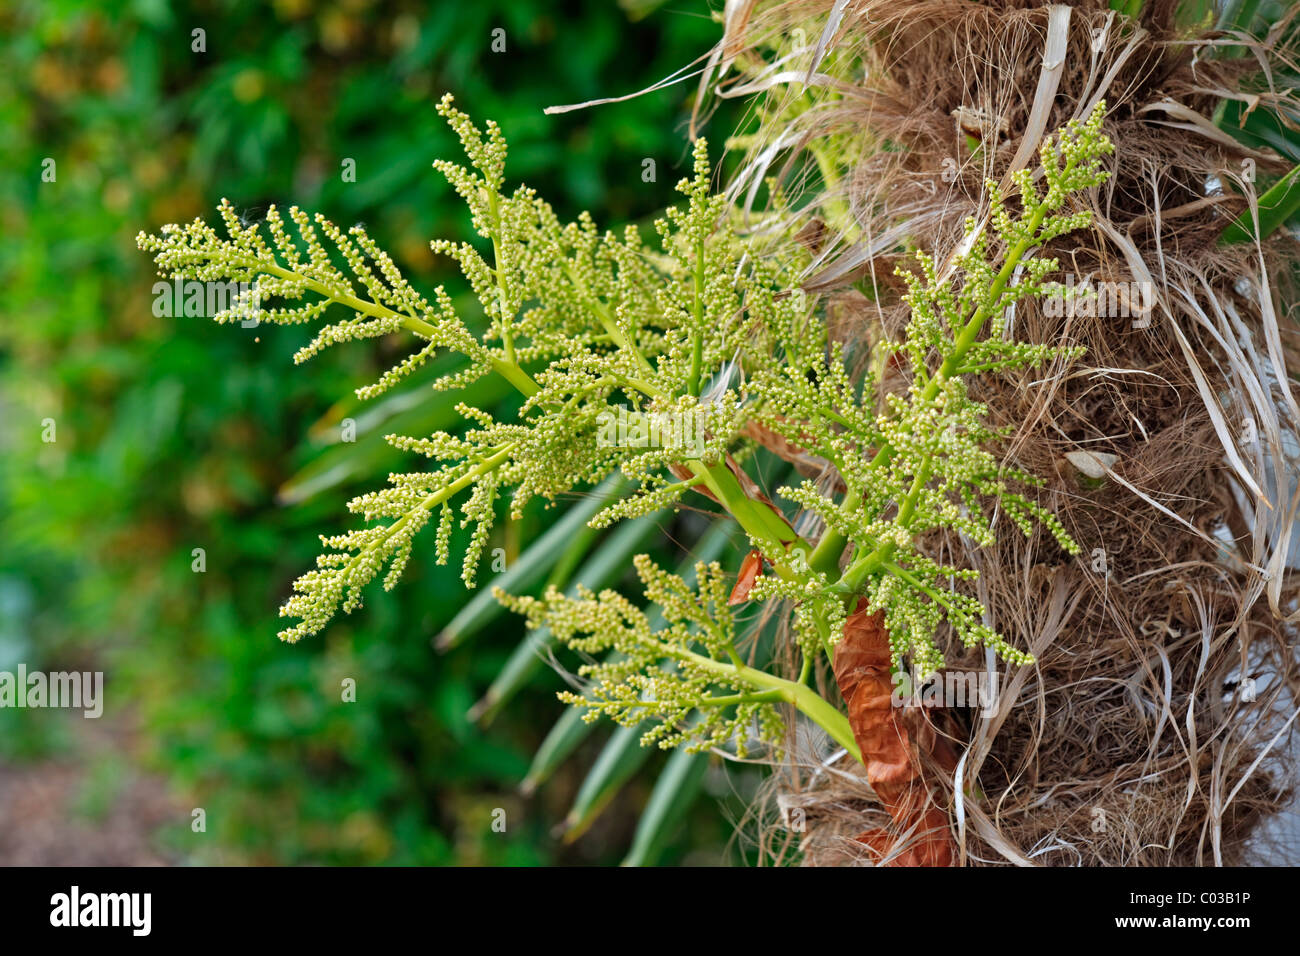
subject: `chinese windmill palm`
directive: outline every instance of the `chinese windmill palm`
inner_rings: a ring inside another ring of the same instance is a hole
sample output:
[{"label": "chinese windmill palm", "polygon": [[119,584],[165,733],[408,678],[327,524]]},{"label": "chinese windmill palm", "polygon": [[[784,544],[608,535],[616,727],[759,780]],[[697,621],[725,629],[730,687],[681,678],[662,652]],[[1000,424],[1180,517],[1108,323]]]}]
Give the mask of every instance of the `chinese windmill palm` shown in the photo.
[{"label": "chinese windmill palm", "polygon": [[[466,202],[481,245],[437,241],[433,248],[455,259],[481,305],[482,316],[466,323],[442,286],[425,298],[360,226],[342,231],[320,216],[269,209],[264,225],[248,225],[223,201],[224,238],[201,221],[139,238],[168,277],[248,283],[253,292],[239,306],[263,321],[294,324],[340,315],[297,354],[300,362],[333,343],[403,333],[415,338],[416,350],[357,395],[377,396],[444,349],[463,356],[463,366],[434,385],[456,391],[486,375],[502,375],[524,398],[510,421],[462,404],[463,430],[387,439],[433,461],[430,469],[389,476],[389,486],[349,502],[366,526],[322,539],[327,549],[281,611],[299,621],[280,633],[289,642],[320,631],[339,610],[353,611],[376,575],[392,588],[407,563],[416,534],[432,523],[436,560],[447,562],[453,525],[473,529],[462,559],[462,577],[471,588],[501,500],[515,518],[529,502],[589,488],[621,469],[634,490],[591,518],[593,528],[672,508],[688,496],[707,495],[737,521],[772,572],[758,577],[749,596],[790,600],[804,666],[799,680],[781,678],[745,656],[743,626],[732,617],[730,577],[718,563],[701,563],[693,587],[641,555],[634,564],[661,623],[615,590],[500,599],[585,658],[586,690],[565,699],[631,727],[650,720],[643,742],[700,748],[759,738],[779,741],[783,706],[792,704],[857,755],[845,717],[810,686],[817,656],[832,651],[847,614],[861,603],[885,615],[896,665],[908,658],[925,675],[943,665],[936,638],[946,626],[966,645],[985,644],[1012,662],[1031,660],[983,624],[983,608],[965,590],[974,570],[939,565],[921,552],[920,537],[939,528],[992,544],[996,512],[1028,534],[1041,523],[1067,551],[1077,550],[1054,516],[1026,493],[1038,480],[998,460],[998,433],[965,388],[968,375],[1071,359],[1077,349],[1010,340],[1005,317],[1018,300],[1060,292],[1048,279],[1057,263],[1036,254],[1049,240],[1088,224],[1087,212],[1072,212],[1072,194],[1102,182],[1102,108],[1043,144],[1041,187],[1027,171],[1016,178],[1013,197],[989,184],[987,228],[970,222],[967,248],[944,266],[918,251],[919,272],[903,272],[912,319],[897,349],[909,371],[906,391],[885,391],[874,375],[854,376],[844,347],[829,340],[817,303],[792,292],[807,261],[740,231],[725,198],[711,194],[705,142],[696,142],[693,176],[678,185],[686,200],[657,223],[658,244],[647,243],[636,229],[603,233],[586,214],[566,224],[527,186],[505,193],[505,141],[494,123],[481,131],[445,97],[439,108],[463,143],[470,165],[434,164]],[[839,471],[841,494],[810,480],[777,491],[791,505],[817,514],[825,530],[817,541],[805,540],[737,464],[752,449],[751,424],[823,459]],[[667,420],[691,418],[702,440],[696,444],[609,441],[606,426],[615,405]]]}]

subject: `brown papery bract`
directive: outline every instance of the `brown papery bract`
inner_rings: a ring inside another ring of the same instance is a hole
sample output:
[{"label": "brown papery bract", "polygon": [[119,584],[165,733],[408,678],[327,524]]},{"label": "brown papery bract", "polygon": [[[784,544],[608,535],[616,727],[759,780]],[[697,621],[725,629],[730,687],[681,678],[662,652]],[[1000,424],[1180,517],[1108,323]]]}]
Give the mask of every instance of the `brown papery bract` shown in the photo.
[{"label": "brown papery bract", "polygon": [[857,841],[871,848],[885,866],[950,866],[954,860],[954,846],[948,831],[948,815],[933,803],[918,754],[927,737],[932,745],[935,735],[910,734],[904,722],[905,709],[895,705],[890,669],[890,646],[882,615],[862,607],[845,622],[842,638],[835,648],[833,673],[848,708],[849,721],[863,758],[869,784],[892,818],[893,827],[874,827],[857,836]]}]

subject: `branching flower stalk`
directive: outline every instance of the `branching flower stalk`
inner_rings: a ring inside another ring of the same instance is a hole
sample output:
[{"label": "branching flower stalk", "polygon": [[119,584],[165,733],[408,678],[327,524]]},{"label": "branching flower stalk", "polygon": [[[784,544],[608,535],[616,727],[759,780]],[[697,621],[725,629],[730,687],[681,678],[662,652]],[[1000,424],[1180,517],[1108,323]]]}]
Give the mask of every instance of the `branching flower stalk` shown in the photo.
[{"label": "branching flower stalk", "polygon": [[[910,367],[906,394],[881,394],[875,374],[853,378],[842,345],[830,342],[816,303],[790,293],[807,261],[795,244],[772,249],[732,225],[740,217],[711,189],[706,143],[695,145],[693,176],[677,185],[687,201],[657,222],[658,248],[648,247],[637,229],[601,233],[587,214],[566,224],[527,186],[505,193],[506,143],[495,123],[480,131],[446,96],[438,106],[465,149],[470,164],[434,163],[466,203],[490,260],[473,243],[436,240],[433,249],[455,260],[482,308],[482,322],[465,322],[444,287],[420,295],[360,225],[343,231],[321,216],[270,208],[263,224],[245,224],[226,200],[219,207],[225,238],[201,220],[138,238],[168,278],[241,282],[250,291],[217,321],[249,317],[282,324],[308,323],[342,310],[295,358],[299,362],[338,342],[404,333],[415,337],[417,350],[356,394],[367,399],[394,387],[441,350],[457,352],[465,362],[433,387],[458,391],[485,375],[500,375],[525,398],[516,418],[505,422],[462,402],[463,431],[388,437],[390,444],[433,460],[431,470],[389,475],[389,486],[349,502],[366,526],[322,539],[325,549],[280,612],[299,621],[279,634],[287,642],[317,633],[339,612],[360,607],[365,587],[386,567],[384,588],[393,588],[411,556],[414,536],[436,517],[435,559],[448,562],[453,524],[472,529],[461,576],[471,588],[502,499],[516,518],[528,503],[592,487],[619,468],[635,488],[591,519],[593,528],[675,507],[691,491],[710,495],[737,521],[774,573],[757,578],[750,597],[791,601],[803,667],[799,681],[781,677],[741,658],[725,572],[718,564],[699,565],[694,588],[641,555],[635,563],[647,597],[663,614],[662,628],[618,591],[498,597],[584,657],[585,692],[562,697],[630,727],[651,719],[644,744],[747,748],[753,738],[776,746],[783,735],[782,707],[794,706],[860,760],[846,717],[809,684],[816,658],[832,652],[849,609],[861,602],[885,615],[896,666],[907,658],[923,678],[943,665],[934,637],[945,625],[968,647],[983,643],[1014,663],[1032,659],[983,624],[984,608],[957,584],[974,579],[976,571],[940,565],[919,552],[917,539],[935,529],[959,530],[981,544],[993,544],[992,503],[1027,535],[1040,523],[1071,553],[1078,550],[1053,514],[1018,490],[1041,482],[993,457],[1000,433],[985,424],[988,409],[968,397],[967,376],[1072,359],[1079,349],[1009,340],[1005,314],[1018,300],[1063,292],[1046,278],[1059,266],[1034,253],[1057,236],[1089,224],[1088,212],[1068,212],[1071,196],[1104,180],[1103,106],[1042,144],[1042,192],[1029,170],[1016,175],[1014,199],[988,183],[991,232],[973,235],[948,276],[918,251],[919,274],[903,271],[912,319],[898,348]],[[833,464],[848,490],[836,497],[810,481],[777,490],[782,498],[819,516],[826,530],[813,547],[735,464],[754,444],[741,433],[752,423]],[[619,406],[663,420],[698,422],[699,444],[607,441],[609,413]]]}]

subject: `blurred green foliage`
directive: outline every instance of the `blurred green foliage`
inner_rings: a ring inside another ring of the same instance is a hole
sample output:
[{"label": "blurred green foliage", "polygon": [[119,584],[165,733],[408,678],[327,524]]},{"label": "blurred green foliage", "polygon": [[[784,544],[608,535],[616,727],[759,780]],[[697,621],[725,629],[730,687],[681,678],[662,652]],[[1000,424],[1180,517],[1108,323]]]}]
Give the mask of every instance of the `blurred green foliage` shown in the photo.
[{"label": "blurred green foliage", "polygon": [[[429,238],[466,236],[464,208],[429,164],[457,150],[432,106],[446,89],[477,119],[496,118],[514,146],[507,171],[537,188],[566,216],[589,207],[602,224],[642,219],[670,202],[672,185],[689,164],[685,134],[689,86],[678,86],[625,103],[548,118],[542,107],[637,91],[703,54],[718,36],[704,3],[685,0],[635,18],[607,0],[562,3],[372,4],[368,0],[87,4],[55,0],[19,0],[0,11],[0,169],[0,282],[0,666],[106,669],[108,716],[138,719],[150,764],[162,768],[207,816],[207,834],[193,834],[183,813],[165,838],[180,859],[280,863],[536,863],[622,859],[657,771],[631,782],[617,805],[571,847],[552,836],[582,778],[560,774],[527,803],[515,791],[559,707],[549,669],[484,730],[466,718],[523,634],[513,619],[440,657],[430,643],[469,598],[452,569],[417,555],[397,592],[371,594],[367,607],[314,640],[290,648],[275,641],[277,605],[317,551],[315,534],[343,530],[346,498],[380,483],[396,460],[379,437],[451,414],[415,382],[374,409],[343,398],[389,364],[404,342],[333,350],[300,370],[289,361],[306,329],[219,327],[205,320],[153,316],[150,261],[133,247],[136,231],[207,214],[223,195],[255,218],[272,202],[318,210],[343,225],[360,220],[424,290],[454,275],[428,251]],[[60,752],[66,728],[28,713],[0,711],[0,760]],[[730,829],[707,800],[663,859],[679,859],[688,844],[719,860]],[[514,556],[555,518],[534,512],[492,542]],[[357,420],[357,443],[339,443],[343,418]],[[508,839],[492,832],[493,809],[505,809]],[[342,703],[341,682],[354,678],[357,702]],[[505,29],[506,52],[491,51],[493,29]],[[655,159],[657,182],[643,182],[643,159]],[[341,169],[355,160],[356,182],[344,182]],[[704,788],[726,790],[715,769]],[[205,571],[191,568],[201,547]]]}]

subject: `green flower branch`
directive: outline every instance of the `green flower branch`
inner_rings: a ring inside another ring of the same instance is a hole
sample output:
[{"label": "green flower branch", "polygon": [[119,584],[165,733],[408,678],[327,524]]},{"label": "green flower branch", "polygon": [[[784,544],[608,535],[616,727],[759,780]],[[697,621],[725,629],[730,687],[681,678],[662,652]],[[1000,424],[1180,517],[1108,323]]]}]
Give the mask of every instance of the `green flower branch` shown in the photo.
[{"label": "green flower branch", "polygon": [[[497,594],[508,607],[526,616],[531,627],[547,626],[561,642],[591,658],[605,654],[604,661],[583,664],[578,673],[591,681],[584,694],[562,693],[562,700],[588,708],[587,720],[606,716],[623,725],[635,727],[650,717],[657,721],[643,736],[643,743],[668,748],[684,742],[695,751],[734,742],[743,757],[751,732],[768,744],[779,744],[784,728],[776,705],[793,705],[821,725],[840,744],[861,759],[846,718],[809,687],[750,666],[743,662],[736,647],[735,623],[728,603],[729,577],[717,563],[696,565],[697,587],[689,588],[682,579],[659,568],[643,554],[634,559],[647,599],[659,607],[667,626],[655,631],[644,611],[614,590],[595,595],[583,588],[571,599],[552,587],[541,599]],[[719,688],[733,693],[716,694]]]},{"label": "green flower branch", "polygon": [[[693,175],[677,186],[686,200],[657,223],[658,248],[647,246],[637,229],[601,233],[587,214],[566,224],[527,186],[505,193],[506,142],[493,122],[481,131],[445,97],[438,109],[459,136],[469,164],[434,163],[467,205],[481,245],[435,240],[432,248],[456,261],[481,310],[481,322],[465,322],[442,286],[422,296],[359,225],[344,232],[321,216],[271,208],[262,224],[245,224],[225,200],[219,208],[225,237],[200,220],[138,237],[166,277],[245,283],[237,306],[215,317],[299,324],[338,314],[294,358],[302,362],[335,343],[404,333],[414,337],[417,349],[357,394],[368,399],[398,384],[442,349],[458,353],[465,362],[433,387],[458,391],[486,374],[504,377],[525,399],[511,421],[460,403],[463,430],[387,438],[395,446],[433,461],[431,470],[389,476],[389,485],[348,503],[367,524],[343,535],[325,536],[316,568],[299,578],[281,614],[299,620],[279,635],[290,642],[321,631],[336,614],[360,607],[366,586],[386,567],[384,588],[394,587],[410,557],[415,536],[438,514],[434,559],[448,562],[453,526],[473,529],[462,559],[462,577],[471,588],[502,500],[516,518],[528,503],[595,486],[617,469],[634,481],[633,491],[592,518],[592,528],[674,507],[690,492],[708,492],[739,525],[774,572],[755,581],[752,597],[790,601],[803,663],[799,681],[788,680],[740,657],[722,568],[702,565],[694,588],[639,556],[635,568],[666,624],[656,631],[640,609],[616,592],[500,598],[587,659],[581,669],[588,690],[565,699],[629,725],[653,718],[646,744],[744,747],[751,736],[774,745],[781,737],[781,707],[792,706],[857,755],[845,715],[809,686],[815,660],[832,652],[849,609],[865,596],[869,609],[885,613],[895,657],[928,674],[943,663],[934,638],[946,623],[964,643],[989,645],[1010,661],[1030,660],[983,624],[983,607],[952,582],[969,582],[975,571],[936,564],[914,544],[927,531],[946,528],[992,544],[990,500],[1026,534],[1041,524],[1068,550],[1078,550],[1051,513],[1014,488],[1039,482],[993,458],[1000,434],[984,424],[988,410],[968,397],[966,375],[1072,359],[1077,349],[1010,341],[1004,314],[1017,301],[1058,291],[1047,279],[1058,263],[1032,254],[1057,236],[1088,224],[1086,212],[1062,213],[1073,193],[1101,182],[1100,158],[1111,149],[1101,131],[1102,107],[1084,124],[1072,124],[1042,146],[1043,193],[1027,171],[1016,177],[1018,211],[989,183],[990,232],[974,233],[948,276],[918,252],[919,274],[904,272],[912,318],[903,341],[889,344],[909,361],[911,385],[905,395],[880,394],[876,374],[853,378],[843,346],[830,342],[815,304],[789,294],[807,260],[796,244],[773,246],[735,228],[736,212],[710,191],[707,146],[696,142]],[[785,512],[759,494],[733,461],[752,444],[741,434],[752,423],[833,464],[847,491],[833,496],[811,481],[778,489],[779,497],[819,517],[825,530],[815,543],[798,536]],[[699,423],[699,447],[604,441],[601,421],[618,407]]]}]

